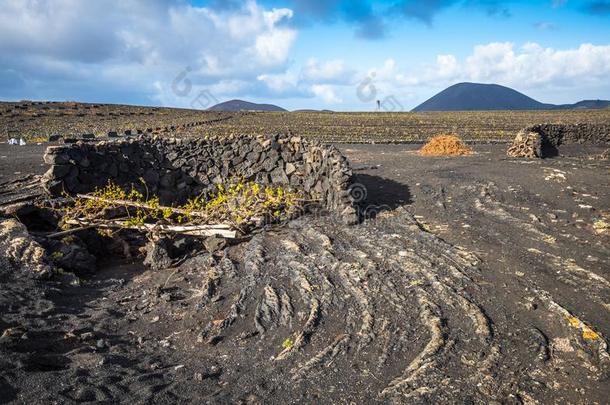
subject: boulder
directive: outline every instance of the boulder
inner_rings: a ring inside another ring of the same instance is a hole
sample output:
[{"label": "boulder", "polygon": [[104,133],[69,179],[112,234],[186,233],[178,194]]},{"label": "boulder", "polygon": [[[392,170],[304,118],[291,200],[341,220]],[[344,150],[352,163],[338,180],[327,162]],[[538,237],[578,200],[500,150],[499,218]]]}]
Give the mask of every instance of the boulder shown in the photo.
[{"label": "boulder", "polygon": [[52,270],[52,266],[50,265],[44,248],[30,236],[24,225],[15,219],[7,219],[0,221],[0,249],[2,252],[0,264],[0,272],[7,271],[29,271],[39,274],[50,274]]}]

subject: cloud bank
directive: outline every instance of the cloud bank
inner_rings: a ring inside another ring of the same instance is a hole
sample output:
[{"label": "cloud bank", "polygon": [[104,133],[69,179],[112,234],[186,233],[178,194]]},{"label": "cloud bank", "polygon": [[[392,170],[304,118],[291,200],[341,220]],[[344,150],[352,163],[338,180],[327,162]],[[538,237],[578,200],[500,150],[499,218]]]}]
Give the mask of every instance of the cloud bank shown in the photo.
[{"label": "cloud bank", "polygon": [[[294,60],[293,52],[300,33],[307,30],[308,24],[344,23],[369,39],[384,37],[387,28],[380,9],[376,9],[366,0],[287,0],[284,7],[268,7],[257,1],[210,1],[204,6],[195,6],[185,0],[88,0],[0,0],[0,97],[4,99],[46,99],[147,104],[202,108],[229,98],[248,98],[282,104],[283,99],[297,100],[312,107],[366,109],[378,98],[392,96],[408,107],[442,88],[460,81],[498,83],[526,91],[550,92],[560,89],[570,92],[594,90],[610,93],[610,45],[585,43],[572,48],[556,49],[534,43],[491,42],[474,46],[468,55],[441,54],[419,65],[403,66],[396,59],[388,58],[352,66],[340,54],[331,59],[319,59],[315,49],[300,60]],[[402,17],[429,24],[439,12],[454,7],[473,7],[493,15],[506,16],[504,2],[488,0],[446,0],[424,1],[397,0],[386,4],[399,10]],[[608,1],[586,2],[590,12],[604,14]],[[553,29],[552,23],[539,22],[538,29]],[[374,97],[362,96],[362,89],[374,89]],[[562,7],[564,2],[555,2],[548,7]]]},{"label": "cloud bank", "polygon": [[6,88],[7,96],[54,94],[50,87],[63,88],[69,87],[76,98],[91,94],[93,88],[128,88],[141,94],[135,100],[157,100],[176,105],[185,105],[164,83],[170,83],[182,73],[187,72],[184,78],[192,87],[193,92],[202,87],[214,87],[219,91],[237,90],[255,81],[261,71],[279,72],[285,69],[298,31],[283,24],[293,17],[293,10],[286,8],[266,9],[252,0],[237,8],[221,9],[194,6],[182,1],[151,0],[147,1],[95,0],[88,1],[72,0],[2,0],[0,11],[0,75],[13,77],[14,89]]},{"label": "cloud bank", "polygon": [[[475,46],[470,54],[462,58],[449,54],[436,55],[436,61],[414,68],[403,68],[393,59],[387,59],[381,65],[353,74],[358,78],[356,85],[335,84],[327,83],[325,90],[332,91],[337,99],[357,99],[364,105],[374,105],[376,100],[391,97],[398,99],[405,106],[412,105],[429,97],[435,92],[458,82],[470,82],[495,83],[515,88],[529,94],[541,96],[547,100],[559,102],[556,97],[557,93],[571,94],[575,91],[587,90],[610,93],[610,84],[606,79],[610,74],[610,45],[583,44],[576,48],[568,49],[560,49],[546,48],[536,43],[526,43],[520,46],[507,42],[496,42]],[[574,102],[579,100],[566,99],[562,102]]]}]

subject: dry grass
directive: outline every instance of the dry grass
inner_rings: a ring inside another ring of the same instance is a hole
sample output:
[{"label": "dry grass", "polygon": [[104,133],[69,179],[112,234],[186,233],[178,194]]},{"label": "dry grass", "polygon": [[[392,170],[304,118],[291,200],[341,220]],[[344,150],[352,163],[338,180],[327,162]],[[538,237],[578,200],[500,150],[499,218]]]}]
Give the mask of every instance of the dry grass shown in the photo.
[{"label": "dry grass", "polygon": [[473,153],[472,149],[471,149],[464,144],[460,138],[454,135],[439,135],[432,138],[420,149],[418,153],[423,156],[454,156],[469,155]]}]

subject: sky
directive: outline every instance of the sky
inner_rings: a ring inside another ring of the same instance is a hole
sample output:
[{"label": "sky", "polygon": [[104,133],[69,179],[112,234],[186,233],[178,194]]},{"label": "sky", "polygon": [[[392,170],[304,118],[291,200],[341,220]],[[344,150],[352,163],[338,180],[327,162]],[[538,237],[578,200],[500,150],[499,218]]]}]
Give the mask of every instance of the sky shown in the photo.
[{"label": "sky", "polygon": [[419,1],[403,0],[373,1],[365,0],[0,0],[0,100],[53,100],[201,108],[234,98],[275,104],[288,109],[329,109],[337,111],[373,111],[378,99],[385,111],[408,111],[446,87],[459,82],[496,83],[516,89],[540,101],[550,103],[570,103],[585,99],[610,99],[610,0],[546,0],[542,1],[444,0]]}]

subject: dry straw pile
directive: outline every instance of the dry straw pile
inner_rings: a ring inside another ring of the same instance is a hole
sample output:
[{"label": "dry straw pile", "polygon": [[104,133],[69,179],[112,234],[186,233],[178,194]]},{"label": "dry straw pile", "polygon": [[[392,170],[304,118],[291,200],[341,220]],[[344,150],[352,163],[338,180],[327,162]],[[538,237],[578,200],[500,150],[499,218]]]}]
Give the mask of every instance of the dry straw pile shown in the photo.
[{"label": "dry straw pile", "polygon": [[432,138],[420,149],[418,153],[423,156],[452,156],[469,155],[473,153],[472,149],[468,148],[461,140],[460,138],[454,135],[439,135]]}]

